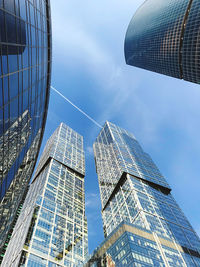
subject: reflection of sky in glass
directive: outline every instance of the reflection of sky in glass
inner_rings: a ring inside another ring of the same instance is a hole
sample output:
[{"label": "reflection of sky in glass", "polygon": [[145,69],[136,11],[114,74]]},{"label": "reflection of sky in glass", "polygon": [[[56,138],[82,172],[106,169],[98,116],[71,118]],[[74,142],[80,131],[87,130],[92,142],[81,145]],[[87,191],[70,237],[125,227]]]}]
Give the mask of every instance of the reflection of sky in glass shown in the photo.
[{"label": "reflection of sky in glass", "polygon": [[1,207],[0,225],[0,237],[4,239],[17,209],[23,193],[31,177],[37,158],[46,120],[46,115],[49,93],[51,56],[50,52],[51,43],[49,14],[47,1],[24,1],[0,1],[0,43],[1,49],[0,66],[0,117],[1,159],[0,184],[0,197],[5,202]]}]

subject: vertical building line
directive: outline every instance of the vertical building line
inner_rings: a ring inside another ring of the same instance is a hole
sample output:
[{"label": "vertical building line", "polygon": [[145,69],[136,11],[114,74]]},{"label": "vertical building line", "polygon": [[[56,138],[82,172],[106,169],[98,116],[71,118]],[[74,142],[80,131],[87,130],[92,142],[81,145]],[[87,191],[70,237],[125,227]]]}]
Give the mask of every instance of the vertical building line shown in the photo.
[{"label": "vertical building line", "polygon": [[182,25],[180,37],[179,52],[179,64],[181,79],[183,79],[183,73],[182,58],[182,50],[184,38],[185,29],[187,21],[191,7],[193,0],[189,0],[188,6],[183,20]]}]

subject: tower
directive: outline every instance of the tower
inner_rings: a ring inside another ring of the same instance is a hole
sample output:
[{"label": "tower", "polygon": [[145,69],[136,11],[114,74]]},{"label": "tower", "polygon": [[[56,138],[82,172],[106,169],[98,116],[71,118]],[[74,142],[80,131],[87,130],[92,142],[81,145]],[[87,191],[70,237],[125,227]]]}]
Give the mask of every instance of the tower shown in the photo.
[{"label": "tower", "polygon": [[69,127],[62,122],[47,142],[40,160],[33,180],[26,198],[19,218],[15,227],[3,261],[3,266],[24,266],[24,264],[32,264],[38,266],[68,266],[70,267],[81,266],[88,252],[87,243],[87,221],[85,215],[84,180],[85,170],[85,163],[83,147],[83,138]]},{"label": "tower", "polygon": [[104,230],[106,239],[92,258],[91,263],[107,252],[107,257],[111,257],[116,266],[143,266],[147,264],[154,266],[200,266],[200,241],[197,235],[172,196],[170,187],[148,154],[144,152],[138,142],[132,134],[112,123],[106,122],[94,144],[94,149],[96,168],[98,176],[102,207],[102,214]]},{"label": "tower", "polygon": [[174,77],[177,78],[196,83],[200,83],[200,69],[199,71],[200,60],[199,56],[200,50],[200,9],[199,0],[146,0],[137,11],[133,17],[128,27],[125,39],[125,58],[127,64]]},{"label": "tower", "polygon": [[36,1],[13,1],[1,0],[0,3],[0,250],[3,245],[11,228],[17,212],[32,175],[39,151],[45,126],[49,99],[50,82],[51,72],[51,31],[50,4],[48,0]]}]

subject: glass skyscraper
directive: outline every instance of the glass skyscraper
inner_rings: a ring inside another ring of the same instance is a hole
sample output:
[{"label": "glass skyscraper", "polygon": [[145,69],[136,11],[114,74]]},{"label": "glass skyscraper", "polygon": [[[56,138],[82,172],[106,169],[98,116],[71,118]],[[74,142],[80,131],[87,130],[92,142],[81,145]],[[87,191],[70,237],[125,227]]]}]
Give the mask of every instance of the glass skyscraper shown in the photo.
[{"label": "glass skyscraper", "polygon": [[145,153],[133,135],[127,131],[107,121],[94,143],[94,149],[96,168],[98,176],[102,207],[102,214],[104,231],[106,239],[102,244],[94,253],[87,266],[102,266],[94,263],[99,262],[103,254],[107,253],[107,258],[111,257],[113,266],[200,266],[200,240],[174,199],[171,193],[170,187],[154,163],[149,155]]},{"label": "glass skyscraper", "polygon": [[1,249],[0,250],[0,267],[3,260],[4,254],[5,256],[6,250],[7,248],[13,232],[14,228],[16,224],[17,220],[18,219],[24,203],[26,196],[28,192],[29,187],[27,187],[22,198],[21,202],[20,202],[14,219],[11,225],[6,239]]},{"label": "glass skyscraper", "polygon": [[85,165],[83,146],[83,137],[64,124],[62,122],[48,141],[40,160],[33,180],[24,203],[20,216],[15,227],[3,261],[3,266],[22,266],[59,267],[63,266],[72,267],[77,267],[82,265],[88,252],[87,221],[85,215],[85,206],[84,187]]},{"label": "glass skyscraper", "polygon": [[125,58],[127,64],[145,69],[200,84],[200,55],[200,9],[199,0],[146,0],[133,17],[130,23],[126,34],[125,43]]},{"label": "glass skyscraper", "polygon": [[28,185],[37,159],[45,125],[49,99],[51,68],[51,32],[50,5],[48,0],[0,0],[0,204],[0,249],[6,239],[20,203]]}]

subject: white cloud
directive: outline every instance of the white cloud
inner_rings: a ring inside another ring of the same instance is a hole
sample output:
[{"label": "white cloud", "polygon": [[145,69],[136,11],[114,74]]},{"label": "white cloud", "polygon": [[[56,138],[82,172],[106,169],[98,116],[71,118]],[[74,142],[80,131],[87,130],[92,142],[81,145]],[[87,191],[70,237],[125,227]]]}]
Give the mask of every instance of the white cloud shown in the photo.
[{"label": "white cloud", "polygon": [[93,193],[88,193],[87,195],[86,193],[86,198],[85,205],[87,209],[99,208],[99,210],[101,206],[100,199],[100,198],[99,194]]},{"label": "white cloud", "polygon": [[[88,69],[91,75],[95,75],[96,79],[102,84],[102,90],[109,90],[116,89],[116,77],[118,81],[120,81],[121,67],[117,61],[119,53],[123,58],[123,45],[127,24],[138,6],[144,1],[142,0],[128,1],[122,6],[120,2],[119,3],[113,0],[109,2],[105,1],[95,1],[87,0],[82,3],[79,1],[67,2],[63,0],[59,0],[59,5],[53,1],[52,5],[53,33],[53,40],[54,54],[57,61],[59,56],[62,63],[71,67],[77,64],[84,69]],[[112,36],[115,35],[122,36],[120,44],[118,43],[114,43]],[[108,41],[112,43],[113,47],[109,45]],[[105,41],[103,37],[107,36]],[[112,29],[112,33],[110,33],[110,29]],[[112,9],[112,15],[110,12]]]},{"label": "white cloud", "polygon": [[[170,175],[167,180],[173,179],[177,186],[174,191],[180,201],[194,203],[199,203],[200,197],[197,191],[198,185],[199,170],[194,166],[194,159],[199,158],[200,144],[199,134],[200,130],[199,125],[200,112],[199,105],[200,93],[199,86],[172,78],[124,65],[123,45],[126,28],[135,10],[144,0],[130,0],[124,1],[108,0],[94,1],[90,0],[80,1],[72,1],[61,0],[52,2],[53,36],[55,74],[61,71],[66,72],[66,85],[68,81],[67,71],[73,70],[74,72],[82,70],[88,81],[94,81],[94,86],[89,93],[85,88],[71,88],[78,91],[83,89],[88,96],[93,96],[87,104],[91,107],[90,112],[97,109],[94,119],[103,124],[105,120],[116,121],[123,127],[133,132],[140,142],[144,144],[144,150],[154,152],[154,159],[165,167],[163,171]],[[86,199],[87,215],[92,224],[96,218],[100,219],[100,202],[99,195],[87,194]],[[91,145],[99,132],[98,127],[89,125],[84,138],[88,140],[86,151],[88,157],[93,154]],[[196,207],[193,215],[188,213],[195,225],[199,225],[197,221],[198,207]],[[87,179],[97,179],[96,176]],[[97,206],[98,212],[94,213]],[[187,188],[191,188],[190,193]],[[188,209],[185,205],[184,209]]]},{"label": "white cloud", "polygon": [[86,149],[86,156],[93,156],[93,150],[92,146],[87,146]]}]

